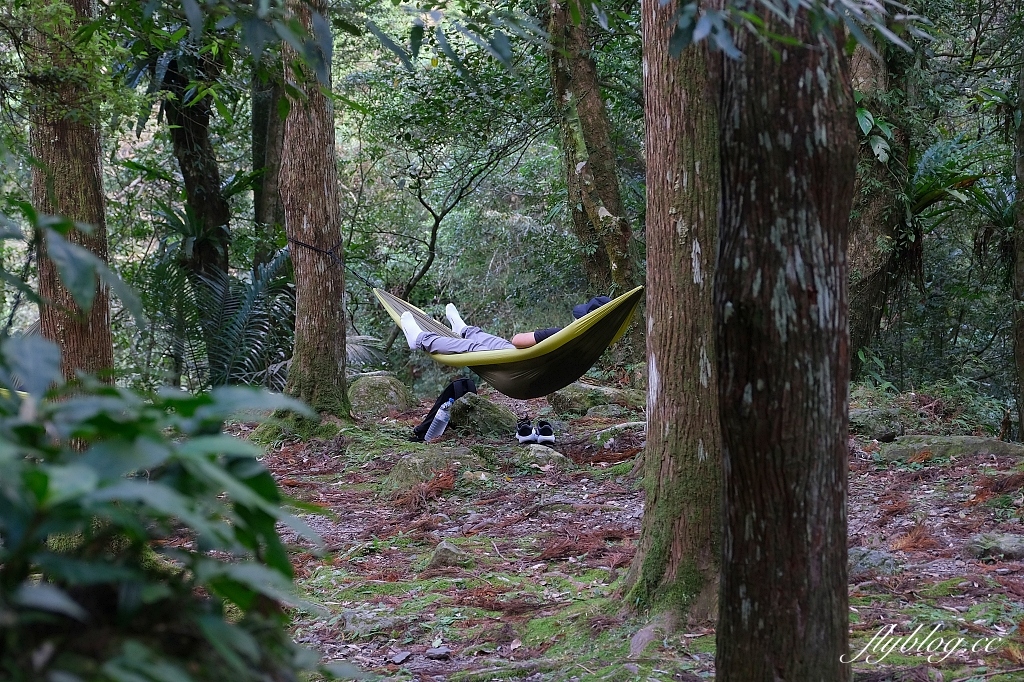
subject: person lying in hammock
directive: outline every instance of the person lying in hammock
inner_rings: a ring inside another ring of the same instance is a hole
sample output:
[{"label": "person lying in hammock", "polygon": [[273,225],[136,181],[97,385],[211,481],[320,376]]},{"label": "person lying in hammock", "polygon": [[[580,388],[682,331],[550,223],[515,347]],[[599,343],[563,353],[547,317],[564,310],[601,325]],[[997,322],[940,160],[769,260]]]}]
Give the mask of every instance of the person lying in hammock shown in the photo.
[{"label": "person lying in hammock", "polygon": [[[480,351],[522,349],[533,346],[560,331],[560,326],[515,334],[510,341],[484,332],[479,327],[467,325],[454,305],[450,303],[446,305],[446,316],[453,331],[459,338],[450,337],[423,330],[409,311],[401,315],[401,325],[410,349],[420,349],[433,354],[453,354]],[[610,298],[606,296],[598,296],[583,304],[573,307],[573,316],[577,319],[609,302]]]}]

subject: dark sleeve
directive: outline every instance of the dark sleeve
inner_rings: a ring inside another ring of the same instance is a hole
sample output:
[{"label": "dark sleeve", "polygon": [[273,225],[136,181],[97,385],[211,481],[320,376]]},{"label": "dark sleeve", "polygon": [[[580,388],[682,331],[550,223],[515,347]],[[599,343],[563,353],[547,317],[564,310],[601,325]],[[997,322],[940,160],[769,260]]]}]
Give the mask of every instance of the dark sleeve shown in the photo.
[{"label": "dark sleeve", "polygon": [[534,333],[535,342],[538,343],[548,338],[556,333],[562,329],[559,327],[554,327],[550,328],[542,329],[532,332]]}]

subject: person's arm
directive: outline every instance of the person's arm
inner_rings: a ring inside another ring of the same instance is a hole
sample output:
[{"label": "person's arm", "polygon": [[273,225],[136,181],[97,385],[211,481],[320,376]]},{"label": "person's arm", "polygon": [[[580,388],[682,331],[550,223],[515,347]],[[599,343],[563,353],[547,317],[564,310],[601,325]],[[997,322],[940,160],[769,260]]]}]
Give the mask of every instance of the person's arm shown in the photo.
[{"label": "person's arm", "polygon": [[512,337],[511,342],[516,348],[528,348],[537,344],[561,330],[561,327],[553,327],[525,333],[519,333]]},{"label": "person's arm", "polygon": [[533,332],[516,333],[511,339],[511,342],[516,348],[521,349],[527,348],[536,345],[536,340]]}]

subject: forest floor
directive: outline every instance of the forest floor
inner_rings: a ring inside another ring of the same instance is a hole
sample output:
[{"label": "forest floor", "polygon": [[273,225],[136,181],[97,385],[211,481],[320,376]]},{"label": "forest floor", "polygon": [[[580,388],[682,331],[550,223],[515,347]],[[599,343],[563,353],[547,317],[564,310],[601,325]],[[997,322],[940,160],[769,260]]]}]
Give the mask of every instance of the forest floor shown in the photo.
[{"label": "forest floor", "polygon": [[[582,418],[562,423],[553,448],[573,459],[574,467],[522,463],[523,445],[448,435],[438,444],[411,443],[406,438],[428,407],[344,427],[334,439],[275,443],[264,460],[288,495],[324,507],[332,514],[305,517],[326,543],[320,552],[296,545],[293,561],[301,594],[320,610],[295,613],[294,637],[332,660],[346,660],[390,680],[713,680],[715,633],[707,628],[664,633],[648,618],[628,614],[620,589],[638,540],[644,497],[636,462],[643,445],[643,431],[625,430],[599,447],[591,443],[594,433],[632,418]],[[993,530],[1021,532],[1023,461],[989,455],[886,465],[875,456],[876,443],[850,440],[850,547],[876,548],[894,560],[894,569],[850,580],[851,652],[873,646],[853,664],[858,682],[1024,680],[1024,563],[973,559],[963,549],[969,536]],[[398,494],[389,491],[389,473],[402,456],[440,449],[479,466],[440,469],[432,480]],[[527,417],[549,409],[545,400],[511,401],[491,392],[483,394]],[[897,637],[911,635],[918,625],[926,646],[897,648],[878,662]],[[442,540],[458,548],[435,568],[428,564]],[[892,637],[872,640],[880,631]],[[252,427],[239,425],[242,436]]]}]

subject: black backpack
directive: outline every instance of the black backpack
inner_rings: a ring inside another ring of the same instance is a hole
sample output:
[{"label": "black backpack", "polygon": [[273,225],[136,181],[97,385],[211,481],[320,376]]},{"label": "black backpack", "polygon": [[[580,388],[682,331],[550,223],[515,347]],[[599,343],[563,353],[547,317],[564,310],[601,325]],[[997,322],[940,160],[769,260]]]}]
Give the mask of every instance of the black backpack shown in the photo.
[{"label": "black backpack", "polygon": [[475,384],[471,379],[465,378],[460,378],[450,383],[436,400],[432,408],[422,422],[413,429],[413,434],[410,438],[411,441],[421,442],[441,405],[451,399],[456,400],[467,393],[477,393],[477,388]]}]

